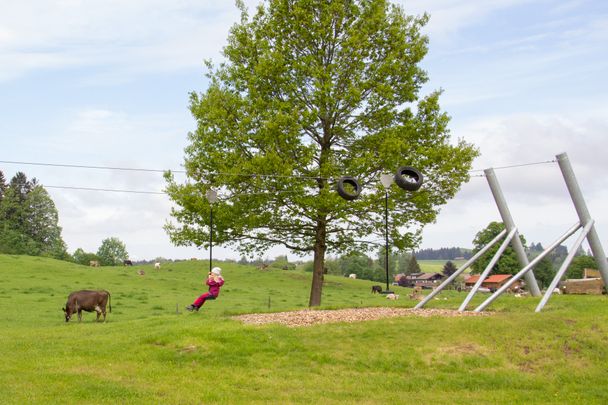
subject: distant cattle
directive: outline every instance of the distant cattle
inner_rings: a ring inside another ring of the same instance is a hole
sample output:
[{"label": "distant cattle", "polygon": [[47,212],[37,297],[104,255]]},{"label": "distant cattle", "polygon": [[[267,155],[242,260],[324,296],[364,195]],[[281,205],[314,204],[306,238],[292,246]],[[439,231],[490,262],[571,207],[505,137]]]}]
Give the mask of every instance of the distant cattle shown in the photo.
[{"label": "distant cattle", "polygon": [[351,274],[349,274],[349,278],[354,279],[358,278],[357,277],[357,275],[353,273]]},{"label": "distant cattle", "polygon": [[99,261],[93,260],[91,260],[89,264],[91,268],[92,267],[99,267]]},{"label": "distant cattle", "polygon": [[109,305],[109,312],[111,312],[111,301],[110,292],[103,290],[99,291],[89,290],[79,290],[81,291],[72,292],[68,297],[65,307],[62,308],[65,314],[66,323],[70,320],[73,314],[77,313],[79,322],[82,320],[82,311],[90,312],[95,311],[97,314],[97,322],[101,314],[103,313],[104,323],[106,319],[106,305]]},{"label": "distant cattle", "polygon": [[392,300],[397,300],[399,299],[399,295],[398,294],[390,293],[392,294],[387,294],[386,297],[387,299]]},{"label": "distant cattle", "polygon": [[375,294],[376,293],[381,293],[382,291],[382,287],[379,285],[375,285],[371,287],[371,292]]},{"label": "distant cattle", "polygon": [[158,270],[159,269],[161,268],[161,263],[159,262],[155,262],[154,267],[154,268]]},{"label": "distant cattle", "polygon": [[124,266],[133,266],[133,265],[132,261],[127,259],[128,260],[124,260],[123,263]]}]

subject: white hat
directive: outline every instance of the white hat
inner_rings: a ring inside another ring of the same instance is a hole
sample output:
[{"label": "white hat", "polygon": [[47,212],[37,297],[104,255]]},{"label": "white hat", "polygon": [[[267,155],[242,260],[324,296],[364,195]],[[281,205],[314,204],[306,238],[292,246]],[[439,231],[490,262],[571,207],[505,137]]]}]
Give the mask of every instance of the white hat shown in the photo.
[{"label": "white hat", "polygon": [[221,268],[217,267],[215,267],[211,270],[211,274],[212,273],[218,276],[221,276]]}]

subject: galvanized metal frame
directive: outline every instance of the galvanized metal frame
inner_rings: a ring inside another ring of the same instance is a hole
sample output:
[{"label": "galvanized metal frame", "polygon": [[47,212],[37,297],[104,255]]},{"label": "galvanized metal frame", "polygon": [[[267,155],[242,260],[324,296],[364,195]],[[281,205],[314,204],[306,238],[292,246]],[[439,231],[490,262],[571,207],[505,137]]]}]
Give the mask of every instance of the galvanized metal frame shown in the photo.
[{"label": "galvanized metal frame", "polygon": [[425,305],[433,298],[442,290],[451,283],[463,272],[472,265],[475,261],[489,250],[493,246],[505,236],[507,232],[506,230],[502,230],[497,236],[460,267],[451,275],[445,280],[436,288],[421,301],[415,306],[415,309],[420,309]]},{"label": "galvanized metal frame", "polygon": [[584,199],[566,153],[562,153],[556,156],[558,163],[580,221],[574,225],[540,254],[529,262],[522,243],[497,180],[493,169],[486,169],[484,172],[505,226],[504,230],[419,303],[414,308],[419,309],[425,305],[451,282],[508,233],[502,244],[476,283],[459,308],[459,311],[464,311],[482,283],[510,242],[516,253],[522,269],[474,310],[476,312],[481,312],[521,278],[525,277],[529,291],[534,296],[540,296],[541,293],[532,270],[537,263],[582,227],[581,233],[572,246],[568,255],[553,279],[535,311],[539,313],[548,301],[559,281],[572,261],[576,252],[586,238],[598,265],[604,285],[608,290],[608,261],[594,226],[594,222],[589,213]]}]

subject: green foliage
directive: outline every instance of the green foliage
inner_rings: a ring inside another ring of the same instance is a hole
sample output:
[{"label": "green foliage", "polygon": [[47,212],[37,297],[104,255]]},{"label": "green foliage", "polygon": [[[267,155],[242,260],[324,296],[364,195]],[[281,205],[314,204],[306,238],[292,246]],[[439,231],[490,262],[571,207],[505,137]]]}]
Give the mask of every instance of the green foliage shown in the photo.
[{"label": "green foliage", "polygon": [[456,272],[457,268],[452,261],[447,261],[442,270],[442,274],[448,277],[452,275],[452,274]]},{"label": "green foliage", "polygon": [[[369,251],[372,247],[360,241],[370,235],[384,234],[383,207],[378,200],[385,194],[378,182],[380,173],[393,173],[403,164],[417,167],[424,175],[426,183],[418,193],[408,193],[393,185],[390,194],[390,243],[400,250],[414,246],[420,236],[421,227],[435,219],[439,206],[448,201],[469,178],[468,172],[478,151],[463,141],[451,142],[448,127],[449,117],[439,106],[439,91],[420,97],[419,90],[428,79],[419,64],[427,52],[428,39],[419,32],[429,18],[407,16],[401,8],[384,0],[326,1],[293,1],[271,0],[259,7],[251,19],[242,7],[241,21],[232,27],[224,53],[227,61],[216,67],[209,65],[210,86],[204,93],[191,93],[190,109],[197,122],[197,129],[189,135],[190,143],[186,149],[185,164],[189,181],[181,186],[167,173],[167,192],[178,207],[171,212],[178,224],[169,224],[166,229],[175,244],[205,246],[209,243],[210,205],[203,196],[211,188],[221,190],[222,197],[213,207],[215,240],[222,244],[234,244],[245,253],[265,251],[275,245],[282,245],[299,254],[314,254],[314,277],[311,292],[311,305],[320,305],[325,253],[341,254],[353,251]],[[345,175],[357,176],[366,191],[357,201],[345,201],[334,191],[336,179]]]},{"label": "green foliage", "polygon": [[100,261],[100,258],[94,253],[86,252],[81,248],[77,248],[74,253],[73,252],[72,258],[75,263],[88,266],[89,265],[91,261]]},{"label": "green foliage", "polygon": [[127,260],[129,256],[127,252],[125,244],[119,239],[115,237],[111,237],[103,240],[102,243],[97,252],[97,256],[99,257],[100,265],[105,266],[114,266],[122,264],[123,260]]},{"label": "green foliage", "polygon": [[25,254],[36,256],[47,256],[65,260],[69,258],[65,244],[61,237],[61,228],[58,224],[58,213],[54,203],[44,188],[37,183],[36,179],[29,181],[24,173],[18,172],[11,180],[8,186],[5,183],[3,174],[0,179],[0,253]]},{"label": "green foliage", "polygon": [[271,267],[284,270],[294,270],[295,268],[295,264],[289,262],[287,255],[280,255],[282,256],[277,256],[270,265]]},{"label": "green foliage", "polygon": [[[489,274],[516,274],[521,268],[517,259],[516,253],[510,245],[505,250],[496,264]],[[504,224],[497,222],[491,222],[488,226],[476,234],[473,244],[474,245],[473,254],[477,253],[501,232],[504,228]],[[472,274],[479,274],[485,269],[497,251],[501,243],[500,240],[472,265]],[[527,245],[524,238],[521,234],[520,239],[523,245]]]},{"label": "green foliage", "polygon": [[598,269],[597,263],[594,257],[590,256],[583,255],[574,257],[568,268],[566,272],[566,278],[573,279],[578,279],[583,278],[584,269],[587,268],[594,269]]},{"label": "green foliage", "polygon": [[352,253],[342,256],[339,261],[339,267],[342,276],[348,276],[351,274],[356,274],[358,279],[377,281],[384,281],[386,277],[384,268],[380,266],[362,252],[352,252]]},{"label": "green foliage", "polygon": [[418,273],[422,272],[421,268],[417,260],[415,255],[412,254],[409,261],[406,273],[404,274],[409,274]]},{"label": "green foliage", "polygon": [[533,269],[535,277],[538,283],[540,288],[547,288],[553,279],[555,275],[556,271],[553,266],[550,260],[546,257],[541,259],[539,263]]}]

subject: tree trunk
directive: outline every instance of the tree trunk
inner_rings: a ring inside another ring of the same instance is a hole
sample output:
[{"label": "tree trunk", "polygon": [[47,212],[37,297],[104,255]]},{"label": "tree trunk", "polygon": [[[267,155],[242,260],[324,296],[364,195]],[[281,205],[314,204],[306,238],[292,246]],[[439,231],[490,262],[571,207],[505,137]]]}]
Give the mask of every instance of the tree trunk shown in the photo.
[{"label": "tree trunk", "polygon": [[325,220],[319,220],[317,223],[316,239],[314,249],[314,258],[312,283],[309,304],[310,307],[321,305],[322,290],[324,277],[324,265],[326,249],[326,224]]}]

